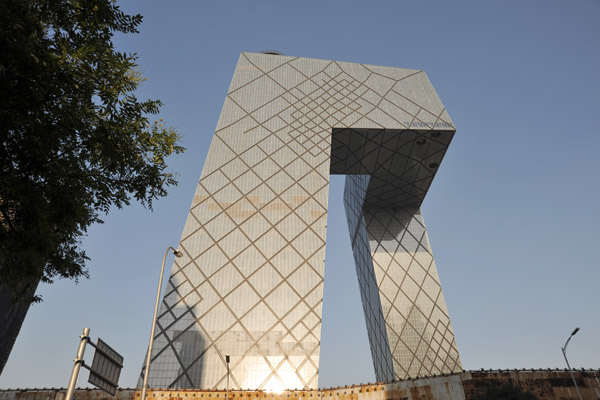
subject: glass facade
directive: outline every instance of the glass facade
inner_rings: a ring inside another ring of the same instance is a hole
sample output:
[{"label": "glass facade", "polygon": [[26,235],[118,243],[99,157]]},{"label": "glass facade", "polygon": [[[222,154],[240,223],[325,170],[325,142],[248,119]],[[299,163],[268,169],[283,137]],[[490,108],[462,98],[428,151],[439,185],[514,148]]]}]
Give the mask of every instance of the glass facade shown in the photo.
[{"label": "glass facade", "polygon": [[424,223],[419,207],[452,138],[453,132],[435,130],[345,129],[333,129],[332,173],[347,173],[344,201],[375,370],[377,379],[382,381],[462,371],[452,328]]},{"label": "glass facade", "polygon": [[375,368],[378,380],[461,369],[456,347],[419,207],[454,132],[453,124],[423,71],[264,54],[242,53],[233,77],[189,213],[179,247],[184,256],[175,260],[160,310],[151,361],[149,387],[223,389],[227,379],[226,353],[231,356],[230,388],[274,390],[317,387],[322,304],[329,174],[347,174],[345,203]]}]

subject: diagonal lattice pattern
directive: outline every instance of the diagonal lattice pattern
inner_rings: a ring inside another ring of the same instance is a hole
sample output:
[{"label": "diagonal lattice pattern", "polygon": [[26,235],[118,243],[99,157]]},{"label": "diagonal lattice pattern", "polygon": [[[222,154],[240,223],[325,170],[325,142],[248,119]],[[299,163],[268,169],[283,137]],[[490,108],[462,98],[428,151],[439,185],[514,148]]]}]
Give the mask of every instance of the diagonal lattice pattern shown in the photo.
[{"label": "diagonal lattice pattern", "polygon": [[[455,128],[423,71],[242,52],[205,163],[180,242],[184,257],[175,261],[161,307],[151,362],[150,387],[224,389],[227,376],[225,354],[231,354],[231,388],[270,389],[317,388],[329,177],[330,173],[364,173],[371,175],[360,203],[390,205],[402,196],[418,206],[429,186],[444,152]],[[369,330],[378,329],[377,341],[370,340],[375,360],[383,359],[392,375],[398,361],[389,354],[387,322],[382,308],[388,305],[377,289],[365,303],[379,312],[377,321],[365,309]],[[375,286],[380,284],[377,269],[366,272]],[[392,182],[380,171],[395,171]],[[362,243],[368,247],[372,238],[362,235]],[[430,134],[425,145],[419,144],[424,134]],[[365,225],[363,211],[358,227]],[[373,143],[380,148],[374,156]],[[364,260],[373,258],[364,251]],[[403,170],[396,169],[403,162]]]},{"label": "diagonal lattice pattern", "polygon": [[393,207],[418,207],[422,202],[453,136],[453,132],[410,130],[370,129],[366,130],[344,128],[346,129],[333,129],[331,172],[350,175],[366,175],[370,177],[369,186],[364,199],[364,206]]},{"label": "diagonal lattice pattern", "polygon": [[423,219],[418,209],[402,208],[395,210],[378,208],[368,208],[365,213],[365,221],[377,284],[380,289],[380,298],[396,379],[455,372],[462,369],[436,266],[431,251]]}]

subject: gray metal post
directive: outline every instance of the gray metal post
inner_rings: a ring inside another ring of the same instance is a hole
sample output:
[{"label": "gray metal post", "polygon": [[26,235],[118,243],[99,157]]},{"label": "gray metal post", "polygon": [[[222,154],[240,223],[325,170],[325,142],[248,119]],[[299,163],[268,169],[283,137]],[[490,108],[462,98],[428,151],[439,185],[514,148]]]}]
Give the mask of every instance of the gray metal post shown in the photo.
[{"label": "gray metal post", "polygon": [[[145,366],[143,384],[142,389],[141,400],[146,400],[148,385],[148,380],[150,368],[151,355],[153,344],[155,329],[160,298],[160,294],[161,290],[163,277],[166,258],[168,254],[169,250],[177,257],[182,257],[181,252],[169,246],[166,250],[163,258],[161,268],[157,292],[156,296],[154,312],[152,325],[150,339],[147,354]],[[64,400],[70,400],[69,398]]]},{"label": "gray metal post", "polygon": [[76,357],[74,360],[74,365],[70,379],[65,398],[65,400],[72,400],[77,382],[80,369],[83,362],[83,358],[85,350],[86,345],[89,339],[90,328],[84,328],[82,333],[80,342]]},{"label": "gray metal post", "polygon": [[226,390],[227,388],[226,396],[226,400],[229,400],[229,387],[230,369],[230,355],[228,354],[226,355],[227,373],[227,385]]},{"label": "gray metal post", "polygon": [[569,363],[566,355],[566,351],[568,344],[570,340],[579,330],[579,328],[576,328],[571,334],[567,340],[565,344],[561,349],[566,362],[574,384],[579,398],[581,400],[583,400],[577,384],[572,370]]}]

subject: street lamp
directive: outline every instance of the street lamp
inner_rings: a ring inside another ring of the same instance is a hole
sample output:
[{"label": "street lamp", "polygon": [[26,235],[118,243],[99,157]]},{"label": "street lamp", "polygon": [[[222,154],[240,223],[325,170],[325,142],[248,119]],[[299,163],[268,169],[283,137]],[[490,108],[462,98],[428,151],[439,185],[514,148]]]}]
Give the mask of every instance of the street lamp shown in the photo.
[{"label": "street lamp", "polygon": [[147,354],[145,366],[144,377],[142,389],[141,400],[146,400],[147,391],[148,387],[148,380],[150,368],[150,362],[155,330],[156,323],[159,304],[160,294],[161,290],[165,264],[167,256],[170,250],[177,258],[181,258],[183,255],[180,251],[170,246],[169,246],[165,252],[162,263],[161,268],[158,286],[155,303],[154,313],[149,344]]},{"label": "street lamp", "polygon": [[225,359],[226,357],[227,371],[227,389],[226,400],[229,400],[229,388],[230,370],[230,355],[228,354],[226,354]]},{"label": "street lamp", "polygon": [[566,354],[566,350],[569,342],[574,335],[578,332],[580,328],[578,327],[573,330],[573,331],[567,340],[565,344],[561,349],[569,370],[576,389],[579,399],[582,400],[582,397],[578,387],[572,370],[569,364]]}]

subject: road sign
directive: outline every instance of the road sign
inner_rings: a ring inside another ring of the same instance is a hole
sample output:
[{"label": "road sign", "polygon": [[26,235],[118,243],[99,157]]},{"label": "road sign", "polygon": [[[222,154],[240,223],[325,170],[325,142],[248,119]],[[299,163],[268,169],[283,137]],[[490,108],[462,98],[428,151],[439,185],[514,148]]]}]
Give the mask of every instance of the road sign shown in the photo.
[{"label": "road sign", "polygon": [[107,344],[98,338],[96,346],[90,342],[90,344],[96,348],[90,371],[88,382],[94,385],[108,393],[114,396],[115,395],[121,370],[123,366],[123,357],[119,354]]}]

